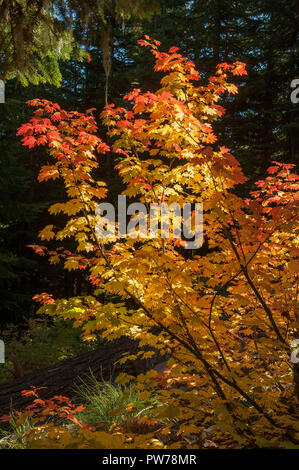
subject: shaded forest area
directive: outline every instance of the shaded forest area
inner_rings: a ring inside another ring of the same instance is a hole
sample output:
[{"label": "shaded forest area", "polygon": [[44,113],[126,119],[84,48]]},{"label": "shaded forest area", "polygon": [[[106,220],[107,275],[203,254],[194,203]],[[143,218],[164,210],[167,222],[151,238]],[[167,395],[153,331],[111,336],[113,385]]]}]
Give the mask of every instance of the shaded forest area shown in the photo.
[{"label": "shaded forest area", "polygon": [[[57,30],[50,40],[47,28],[47,18],[40,18],[43,34],[47,39],[38,57],[36,52],[41,46],[41,38],[34,38],[32,17],[24,11],[24,22],[17,11],[18,2],[1,1],[1,44],[2,49],[0,78],[6,80],[6,102],[0,106],[1,120],[0,146],[1,170],[0,236],[1,322],[18,323],[32,316],[36,307],[31,298],[37,293],[50,290],[56,297],[78,295],[89,289],[83,272],[64,272],[59,265],[49,267],[47,261],[37,256],[27,246],[37,241],[37,235],[47,217],[47,206],[61,199],[62,191],[59,183],[38,185],[36,179],[40,163],[48,158],[43,149],[36,148],[28,154],[17,137],[17,128],[29,118],[30,112],[24,101],[38,97],[58,102],[65,109],[84,110],[95,106],[100,111],[105,104],[106,75],[108,74],[108,101],[117,104],[126,93],[135,87],[150,91],[157,87],[160,77],[152,71],[152,58],[137,46],[137,42],[145,33],[162,42],[165,49],[175,45],[193,61],[203,77],[211,75],[219,62],[240,60],[247,64],[248,78],[240,80],[239,94],[223,104],[228,109],[224,118],[216,124],[219,138],[237,156],[249,180],[247,187],[259,179],[272,160],[295,163],[298,156],[299,119],[297,106],[290,100],[291,82],[298,74],[298,6],[296,1],[228,1],[224,0],[196,1],[148,1],[141,2],[125,2],[125,11],[116,8],[123,2],[104,2],[104,9],[97,11],[97,2],[51,2],[59,11],[57,22],[50,27]],[[118,194],[120,182],[112,166],[99,168],[100,174]],[[61,58],[52,51],[54,41],[61,41]],[[5,12],[8,4],[15,4],[16,12],[10,16]],[[71,12],[73,42],[64,32],[70,29],[69,18]],[[41,5],[49,2],[30,2]]]}]

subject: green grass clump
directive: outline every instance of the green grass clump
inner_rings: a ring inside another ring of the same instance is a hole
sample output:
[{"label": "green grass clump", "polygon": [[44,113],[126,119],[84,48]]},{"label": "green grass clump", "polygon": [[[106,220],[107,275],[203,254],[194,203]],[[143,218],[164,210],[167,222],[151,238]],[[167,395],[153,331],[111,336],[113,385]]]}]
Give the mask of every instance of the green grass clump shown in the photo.
[{"label": "green grass clump", "polygon": [[21,424],[15,414],[12,412],[10,415],[10,422],[0,423],[0,449],[4,448],[15,449],[26,449],[26,444],[24,436],[33,428],[30,417],[26,418]]},{"label": "green grass clump", "polygon": [[86,407],[85,410],[78,415],[78,419],[83,422],[90,424],[92,426],[103,425],[102,429],[108,429],[113,424],[121,425],[127,422],[132,418],[140,418],[144,416],[150,417],[154,415],[154,411],[160,405],[157,397],[146,399],[140,399],[140,392],[131,385],[126,387],[122,387],[114,384],[108,381],[99,381],[93,376],[91,376],[75,388],[76,397],[76,401]]}]

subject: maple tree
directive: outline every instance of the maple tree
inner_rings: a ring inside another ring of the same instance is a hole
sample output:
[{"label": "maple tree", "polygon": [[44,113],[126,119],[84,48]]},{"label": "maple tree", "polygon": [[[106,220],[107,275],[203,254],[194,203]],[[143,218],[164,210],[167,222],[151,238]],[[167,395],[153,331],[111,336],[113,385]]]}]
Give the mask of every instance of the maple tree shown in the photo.
[{"label": "maple tree", "polygon": [[[257,189],[242,199],[233,189],[246,180],[239,163],[225,146],[219,146],[212,124],[226,112],[219,102],[223,93],[237,94],[237,87],[229,81],[229,76],[246,75],[245,65],[240,62],[219,64],[215,74],[204,83],[191,61],[183,57],[174,46],[166,53],[159,50],[160,43],[146,36],[139,44],[149,48],[155,59],[155,71],[165,73],[159,90],[152,92],[136,89],[124,97],[129,107],[106,106],[101,116],[112,142],[109,146],[98,137],[93,108],[84,113],[63,111],[58,104],[37,98],[28,104],[36,108],[33,118],[18,130],[28,148],[46,144],[53,162],[42,167],[37,180],[63,179],[68,200],[49,207],[50,215],[63,214],[68,217],[65,226],[48,225],[39,233],[41,240],[55,240],[62,245],[51,251],[42,245],[32,246],[39,255],[49,254],[50,263],[63,262],[66,270],[82,269],[87,273],[93,286],[93,294],[69,299],[56,299],[45,293],[36,295],[34,299],[44,304],[38,312],[74,319],[74,326],[83,326],[85,340],[91,340],[99,333],[110,341],[126,334],[139,341],[140,350],[136,356],[126,355],[123,360],[152,357],[157,349],[161,355],[169,356],[169,374],[163,379],[153,370],[137,377],[136,384],[144,398],[157,391],[164,406],[157,408],[157,419],[178,418],[177,435],[183,438],[201,429],[207,421],[207,408],[211,410],[219,428],[229,433],[242,445],[266,445],[283,442],[297,442],[295,408],[299,393],[298,368],[290,360],[290,342],[297,336],[296,305],[298,290],[298,176],[292,172],[294,165],[273,162],[265,179],[256,183]],[[202,202],[204,210],[204,235],[209,248],[203,256],[198,249],[186,256],[185,241],[177,238],[115,236],[105,240],[96,236],[96,206],[108,194],[104,181],[94,179],[93,172],[110,151],[119,158],[116,167],[126,187],[124,194],[147,205],[151,203],[184,204]],[[134,433],[122,432],[137,446],[164,446],[151,431],[138,440]],[[72,252],[63,248],[63,239],[75,239],[76,247]],[[135,379],[124,372],[117,378],[120,385]],[[163,428],[164,437],[172,432],[172,421]],[[100,302],[99,298],[104,291],[113,301]]]}]

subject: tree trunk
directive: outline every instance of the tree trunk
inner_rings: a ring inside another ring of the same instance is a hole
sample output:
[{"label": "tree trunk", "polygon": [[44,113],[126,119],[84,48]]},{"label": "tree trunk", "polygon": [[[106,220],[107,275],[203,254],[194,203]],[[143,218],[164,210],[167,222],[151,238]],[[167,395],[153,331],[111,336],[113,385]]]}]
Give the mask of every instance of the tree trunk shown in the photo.
[{"label": "tree trunk", "polygon": [[[24,397],[21,396],[21,391],[28,389],[32,386],[48,388],[40,390],[40,398],[48,398],[54,395],[68,395],[73,394],[74,385],[80,383],[80,378],[86,377],[92,373],[96,378],[107,380],[112,380],[122,371],[132,375],[145,371],[148,365],[146,360],[134,362],[129,361],[122,365],[116,363],[125,353],[134,354],[138,349],[138,343],[128,338],[123,338],[108,344],[100,347],[95,350],[67,360],[38,371],[32,373],[0,386],[0,417],[12,410],[18,410],[23,408],[32,402],[32,398]],[[157,353],[151,360],[151,366],[162,360]]]}]

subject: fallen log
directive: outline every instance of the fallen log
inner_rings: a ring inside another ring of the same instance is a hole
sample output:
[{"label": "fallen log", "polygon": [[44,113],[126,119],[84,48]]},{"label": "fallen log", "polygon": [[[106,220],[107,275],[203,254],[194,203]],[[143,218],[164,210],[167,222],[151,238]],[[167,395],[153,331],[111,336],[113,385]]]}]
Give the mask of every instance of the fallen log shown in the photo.
[{"label": "fallen log", "polygon": [[[40,390],[40,398],[48,398],[54,395],[64,395],[69,396],[74,393],[73,390],[76,384],[80,383],[80,379],[92,374],[99,379],[108,380],[113,380],[122,370],[131,375],[134,375],[147,369],[148,364],[146,360],[137,362],[129,361],[122,365],[117,362],[126,353],[135,354],[138,349],[138,343],[128,338],[123,338],[99,347],[95,350],[70,359],[65,360],[46,368],[31,373],[0,386],[0,417],[12,410],[20,410],[32,402],[32,398],[25,397],[21,396],[21,391],[29,389],[31,386],[48,388]],[[150,367],[162,360],[161,357],[157,353],[151,361]]]}]

